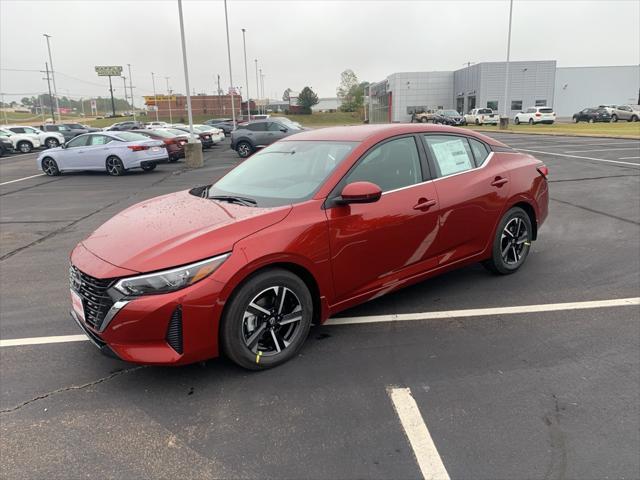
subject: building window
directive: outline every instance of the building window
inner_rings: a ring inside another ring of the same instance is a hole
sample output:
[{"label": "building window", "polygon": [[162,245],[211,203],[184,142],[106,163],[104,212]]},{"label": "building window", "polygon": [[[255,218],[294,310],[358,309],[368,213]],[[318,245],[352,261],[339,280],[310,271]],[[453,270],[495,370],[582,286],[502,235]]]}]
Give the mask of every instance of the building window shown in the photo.
[{"label": "building window", "polygon": [[547,101],[544,99],[540,100],[536,100],[535,102],[535,106],[538,107],[543,106],[547,106]]},{"label": "building window", "polygon": [[512,100],[511,103],[511,110],[514,111],[521,111],[522,109],[522,100]]},{"label": "building window", "polygon": [[489,108],[495,111],[499,110],[498,109],[498,101],[487,101],[486,108]]}]

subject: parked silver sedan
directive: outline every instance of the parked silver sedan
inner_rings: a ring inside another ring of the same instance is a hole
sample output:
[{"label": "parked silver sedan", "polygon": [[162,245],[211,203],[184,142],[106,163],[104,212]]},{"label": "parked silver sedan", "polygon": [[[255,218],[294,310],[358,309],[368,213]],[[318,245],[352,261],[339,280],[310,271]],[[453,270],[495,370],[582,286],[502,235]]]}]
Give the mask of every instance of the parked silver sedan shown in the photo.
[{"label": "parked silver sedan", "polygon": [[168,163],[168,155],[164,142],[157,140],[151,140],[146,136],[131,132],[100,132],[79,135],[60,147],[50,149],[41,153],[37,158],[37,167],[49,176],[56,176],[63,172],[74,171],[106,171],[109,175],[116,176],[122,175],[129,170],[139,168],[145,171],[153,171],[159,163]]},{"label": "parked silver sedan", "polygon": [[611,122],[617,122],[618,120],[635,121],[639,121],[640,117],[640,105],[620,105],[612,108],[611,115]]}]

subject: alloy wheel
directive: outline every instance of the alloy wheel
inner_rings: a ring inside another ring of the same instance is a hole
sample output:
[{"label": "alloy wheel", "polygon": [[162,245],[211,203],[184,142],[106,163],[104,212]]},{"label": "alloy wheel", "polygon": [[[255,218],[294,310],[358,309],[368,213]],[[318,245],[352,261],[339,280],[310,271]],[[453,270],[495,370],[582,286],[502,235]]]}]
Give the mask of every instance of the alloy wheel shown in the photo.
[{"label": "alloy wheel", "polygon": [[109,175],[118,176],[123,173],[123,168],[120,161],[117,157],[112,157],[107,158],[106,165],[107,171]]},{"label": "alloy wheel", "polygon": [[50,138],[52,139],[47,139],[46,144],[48,148],[54,148],[58,146],[59,144],[59,143],[56,139]]},{"label": "alloy wheel", "polygon": [[51,158],[45,158],[42,163],[43,171],[49,176],[56,176],[59,172],[59,170],[55,161]]},{"label": "alloy wheel", "polygon": [[21,142],[18,146],[20,151],[23,153],[29,153],[32,149],[32,145],[27,142]]},{"label": "alloy wheel", "polygon": [[250,146],[246,143],[243,143],[238,146],[238,151],[239,155],[243,158],[245,158],[249,156],[251,152],[251,150]]},{"label": "alloy wheel", "polygon": [[526,254],[529,247],[529,236],[526,224],[521,217],[514,217],[506,224],[502,232],[500,245],[502,258],[505,264],[513,266],[518,264]]},{"label": "alloy wheel", "polygon": [[303,318],[303,308],[298,296],[290,289],[283,286],[273,286],[259,292],[249,303],[243,315],[242,328],[242,337],[247,348],[252,352],[261,356],[274,356],[279,354],[292,344],[301,330],[300,326]]}]

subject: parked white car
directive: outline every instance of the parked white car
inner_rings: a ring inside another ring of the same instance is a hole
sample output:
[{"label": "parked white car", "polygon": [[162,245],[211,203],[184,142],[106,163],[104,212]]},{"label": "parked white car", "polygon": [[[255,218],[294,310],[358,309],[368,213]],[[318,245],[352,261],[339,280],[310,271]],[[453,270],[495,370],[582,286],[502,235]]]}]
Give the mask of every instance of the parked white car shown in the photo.
[{"label": "parked white car", "polygon": [[105,171],[110,175],[117,176],[123,175],[128,170],[140,168],[145,171],[153,171],[159,163],[168,163],[168,155],[164,142],[157,140],[151,140],[146,136],[131,132],[121,131],[119,132],[108,132],[90,133],[79,135],[60,147],[43,151],[37,158],[37,167],[49,176],[55,176],[66,171],[84,171],[88,170]]},{"label": "parked white car", "polygon": [[[40,145],[49,148],[54,148],[64,143],[65,143],[65,138],[62,133],[55,131],[48,131],[46,132],[31,126],[15,125],[13,126],[6,126],[5,128],[17,134],[23,134],[35,140],[36,138],[40,143]],[[27,151],[22,153],[28,153]]]},{"label": "parked white car", "polygon": [[31,136],[24,134],[19,134],[12,131],[4,128],[0,128],[0,135],[9,139],[13,145],[14,149],[22,153],[28,153],[35,148],[39,148],[41,144],[38,137],[34,138]]},{"label": "parked white car", "polygon": [[464,115],[464,119],[465,123],[469,125],[473,124],[477,125],[490,124],[498,124],[499,120],[499,115],[489,108],[480,108],[476,109],[472,109],[468,114]]},{"label": "parked white car", "polygon": [[553,124],[556,119],[556,115],[552,107],[530,107],[523,111],[515,115],[514,122],[517,125],[521,123],[527,123],[531,125],[540,123],[549,124]]},{"label": "parked white car", "polygon": [[165,122],[157,121],[154,121],[150,122],[146,122],[145,124],[145,128],[147,129],[166,128],[171,126],[171,125]]},{"label": "parked white car", "polygon": [[640,117],[640,105],[621,105],[612,109],[611,114],[611,121],[616,122],[619,120],[626,120],[630,122],[635,122],[639,121]]}]

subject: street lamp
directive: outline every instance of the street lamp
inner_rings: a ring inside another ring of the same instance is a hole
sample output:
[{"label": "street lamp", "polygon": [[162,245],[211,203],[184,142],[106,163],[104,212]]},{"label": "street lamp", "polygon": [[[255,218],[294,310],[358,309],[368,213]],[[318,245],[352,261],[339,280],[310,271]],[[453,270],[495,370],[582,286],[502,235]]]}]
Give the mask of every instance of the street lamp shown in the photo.
[{"label": "street lamp", "polygon": [[58,122],[61,122],[60,112],[57,93],[57,89],[55,79],[54,69],[53,64],[49,38],[50,40],[51,36],[47,34],[42,34],[46,39],[48,51],[49,59],[49,63],[51,67],[51,71],[54,90],[54,96],[57,114]]},{"label": "street lamp", "polygon": [[[158,105],[156,92],[155,81],[154,72],[151,72],[153,89],[154,99],[155,112],[156,120],[157,121],[159,120],[158,113]],[[188,90],[187,93],[188,95]]]},{"label": "street lamp", "polygon": [[229,36],[228,18],[227,5],[227,0],[224,0],[225,18],[226,31],[227,43],[228,56],[229,70],[231,94],[232,117],[233,125],[233,130],[237,129],[236,128],[236,122],[234,101],[233,92],[234,89],[233,84],[232,75],[231,58]]},{"label": "street lamp", "polygon": [[[183,62],[185,81],[187,101],[187,107],[189,124],[190,136],[189,142],[191,143],[195,142],[195,137],[193,125],[193,120],[189,80],[186,47],[186,43],[184,31],[184,27],[182,7],[182,0],[178,0],[179,20],[180,25],[181,41]],[[199,154],[199,160],[195,166],[202,166],[202,156]]]},{"label": "street lamp", "polygon": [[[256,98],[259,99],[260,99],[260,93],[258,77],[258,60],[256,59],[254,60],[255,64],[256,82],[256,90],[257,94]],[[259,112],[262,113],[261,110],[261,105],[259,108]]]},{"label": "street lamp", "polygon": [[127,90],[126,81],[127,77],[123,76],[121,76],[121,77],[123,81],[123,88],[125,103],[126,104],[128,105]]},{"label": "street lamp", "polygon": [[169,108],[170,124],[173,124],[172,119],[171,99],[171,90],[169,86],[169,76],[167,76],[165,77],[167,85],[168,102]]},{"label": "street lamp", "polygon": [[243,39],[244,56],[245,74],[246,87],[247,103],[247,119],[249,120],[251,119],[250,106],[250,94],[248,80],[247,58],[246,55],[246,45],[245,34],[246,30],[244,28],[242,29]]}]

